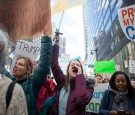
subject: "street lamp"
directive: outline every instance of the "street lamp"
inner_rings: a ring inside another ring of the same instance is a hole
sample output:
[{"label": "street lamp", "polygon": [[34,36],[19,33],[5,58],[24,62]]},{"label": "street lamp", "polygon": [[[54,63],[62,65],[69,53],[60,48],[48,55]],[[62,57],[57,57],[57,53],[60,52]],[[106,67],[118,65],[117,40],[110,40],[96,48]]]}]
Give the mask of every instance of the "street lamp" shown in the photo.
[{"label": "street lamp", "polygon": [[98,62],[98,46],[96,49],[92,50],[91,51],[92,56],[95,51],[96,59]]}]

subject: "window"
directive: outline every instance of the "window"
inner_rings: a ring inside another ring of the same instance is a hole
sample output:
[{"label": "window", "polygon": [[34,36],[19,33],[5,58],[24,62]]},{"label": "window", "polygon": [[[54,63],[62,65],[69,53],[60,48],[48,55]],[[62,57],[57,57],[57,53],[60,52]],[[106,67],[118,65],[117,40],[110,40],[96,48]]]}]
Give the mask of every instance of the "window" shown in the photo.
[{"label": "window", "polygon": [[113,7],[116,1],[117,2],[116,0],[111,0],[110,7],[111,5],[111,9],[113,9]]},{"label": "window", "polygon": [[115,7],[112,13],[112,23],[114,21],[118,13],[117,12],[117,8]]},{"label": "window", "polygon": [[109,17],[110,19],[110,10],[108,8],[106,15],[105,14],[104,24],[106,24],[108,19]]},{"label": "window", "polygon": [[122,4],[123,4],[123,0],[118,0],[117,6],[116,4],[117,9],[121,8]]},{"label": "window", "polygon": [[109,21],[107,21],[107,24],[105,28],[105,31],[108,32],[112,24],[111,22],[111,18],[109,16]]}]

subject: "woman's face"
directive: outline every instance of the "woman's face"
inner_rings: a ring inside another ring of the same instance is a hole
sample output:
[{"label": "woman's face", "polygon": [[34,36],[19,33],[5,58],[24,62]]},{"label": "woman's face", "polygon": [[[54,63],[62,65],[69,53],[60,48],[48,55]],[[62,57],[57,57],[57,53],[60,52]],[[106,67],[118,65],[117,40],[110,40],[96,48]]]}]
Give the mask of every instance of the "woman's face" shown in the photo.
[{"label": "woman's face", "polygon": [[118,74],[115,79],[115,83],[117,90],[121,92],[125,90],[127,86],[127,82],[124,75],[122,74]]},{"label": "woman's face", "polygon": [[19,79],[23,78],[28,72],[26,65],[26,63],[24,59],[22,58],[21,58],[17,60],[13,68],[12,75]]},{"label": "woman's face", "polygon": [[103,82],[101,77],[100,76],[96,76],[95,80],[96,78],[96,83],[102,83]]},{"label": "woman's face", "polygon": [[80,62],[76,61],[72,61],[69,66],[69,68],[68,73],[70,77],[76,77],[77,73],[72,70],[74,70],[73,67],[76,67],[78,70],[79,73],[81,71],[82,74],[82,71]]}]

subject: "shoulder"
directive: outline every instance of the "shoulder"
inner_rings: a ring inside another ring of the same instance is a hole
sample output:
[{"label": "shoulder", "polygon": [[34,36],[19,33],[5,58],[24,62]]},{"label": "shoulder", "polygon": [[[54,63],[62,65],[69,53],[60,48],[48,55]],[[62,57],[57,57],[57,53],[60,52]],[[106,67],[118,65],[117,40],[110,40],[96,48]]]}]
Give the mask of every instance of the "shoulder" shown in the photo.
[{"label": "shoulder", "polygon": [[107,90],[104,91],[104,97],[109,96],[111,91],[107,89]]}]

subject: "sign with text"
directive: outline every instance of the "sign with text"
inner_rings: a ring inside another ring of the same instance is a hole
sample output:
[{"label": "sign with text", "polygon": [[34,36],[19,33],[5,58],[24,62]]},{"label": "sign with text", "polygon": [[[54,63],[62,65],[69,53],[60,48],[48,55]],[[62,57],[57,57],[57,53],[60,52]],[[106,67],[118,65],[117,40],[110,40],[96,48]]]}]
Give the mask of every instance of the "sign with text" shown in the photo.
[{"label": "sign with text", "polygon": [[11,40],[16,40],[26,38],[30,38],[41,35],[41,34],[50,35],[51,33],[51,9],[50,0],[0,0],[0,22],[8,32]]},{"label": "sign with text", "polygon": [[40,46],[31,42],[30,42],[23,40],[19,40],[17,43],[16,48],[14,53],[14,57],[12,63],[12,68],[13,66],[14,65],[16,61],[19,56],[29,57],[32,61],[36,61],[38,56],[40,52]]},{"label": "sign with text", "polygon": [[129,60],[129,72],[131,73],[135,73],[135,61],[133,60]]},{"label": "sign with text", "polygon": [[99,108],[101,103],[101,100],[104,94],[104,92],[107,88],[108,90],[108,83],[104,83],[102,84],[96,84],[94,87],[94,91],[92,99],[88,105],[86,107],[86,112],[90,112],[97,113],[99,112]]},{"label": "sign with text", "polygon": [[125,35],[129,40],[135,41],[135,5],[130,5],[132,6],[125,7],[118,10],[118,16],[120,24]]}]

